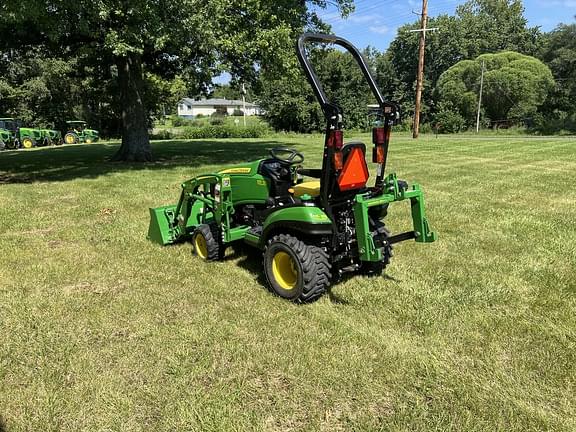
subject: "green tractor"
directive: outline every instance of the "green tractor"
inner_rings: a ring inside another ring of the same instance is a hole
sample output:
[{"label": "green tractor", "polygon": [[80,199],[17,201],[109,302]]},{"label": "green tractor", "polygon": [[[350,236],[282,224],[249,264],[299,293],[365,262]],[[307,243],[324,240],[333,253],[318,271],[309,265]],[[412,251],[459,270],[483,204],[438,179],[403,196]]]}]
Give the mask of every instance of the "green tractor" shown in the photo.
[{"label": "green tractor", "polygon": [[12,118],[0,118],[0,147],[3,149],[16,149],[20,147],[20,142],[18,138],[19,122]]},{"label": "green tractor", "polygon": [[40,145],[46,145],[47,141],[42,130],[34,128],[23,128],[20,121],[13,118],[0,118],[0,130],[8,131],[10,135],[9,140],[4,142],[5,148],[10,149],[24,148],[28,149]]},{"label": "green tractor", "polygon": [[99,141],[99,132],[95,130],[89,129],[86,128],[87,124],[85,121],[73,120],[75,121],[67,121],[68,129],[67,133],[64,136],[64,141],[66,144],[91,143]]},{"label": "green tractor", "polygon": [[10,145],[13,141],[12,135],[10,131],[3,128],[2,123],[0,120],[0,150],[3,150],[7,148],[7,145]]},{"label": "green tractor", "polygon": [[42,145],[61,145],[63,144],[63,140],[61,132],[57,130],[45,129],[41,129],[42,137]]},{"label": "green tractor", "polygon": [[[378,276],[390,262],[393,244],[412,239],[420,243],[431,243],[437,239],[426,218],[423,193],[419,185],[399,180],[394,173],[384,174],[392,126],[400,119],[398,105],[384,100],[361,54],[350,42],[337,36],[307,33],[298,38],[297,53],[299,60],[324,112],[327,122],[321,168],[303,168],[304,155],[296,150],[287,148],[275,148],[270,151],[270,157],[190,179],[181,185],[183,189],[177,204],[150,209],[149,240],[164,245],[191,240],[195,254],[205,260],[222,260],[226,247],[236,242],[243,242],[263,251],[263,265],[269,288],[279,296],[299,303],[312,301],[320,297],[334,281],[345,272],[355,271]],[[365,159],[366,145],[360,142],[343,143],[342,108],[328,100],[306,55],[305,46],[306,42],[338,44],[348,50],[356,60],[378,103],[378,118],[372,134],[372,160],[378,168],[373,186],[368,186],[369,171]],[[407,232],[392,234],[383,222],[390,204],[403,201],[409,202],[413,229]]]}]

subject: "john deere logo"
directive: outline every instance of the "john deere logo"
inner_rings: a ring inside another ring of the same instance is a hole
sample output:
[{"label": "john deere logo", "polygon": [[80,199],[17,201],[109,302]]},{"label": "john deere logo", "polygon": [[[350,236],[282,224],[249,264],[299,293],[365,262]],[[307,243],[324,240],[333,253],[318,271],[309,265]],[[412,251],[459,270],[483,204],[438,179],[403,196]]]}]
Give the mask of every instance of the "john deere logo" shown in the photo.
[{"label": "john deere logo", "polygon": [[224,170],[220,171],[219,174],[250,174],[251,170],[251,168],[247,167],[241,167],[239,168],[231,168]]},{"label": "john deere logo", "polygon": [[324,214],[313,214],[312,217],[313,219],[322,220],[326,220],[329,218]]}]

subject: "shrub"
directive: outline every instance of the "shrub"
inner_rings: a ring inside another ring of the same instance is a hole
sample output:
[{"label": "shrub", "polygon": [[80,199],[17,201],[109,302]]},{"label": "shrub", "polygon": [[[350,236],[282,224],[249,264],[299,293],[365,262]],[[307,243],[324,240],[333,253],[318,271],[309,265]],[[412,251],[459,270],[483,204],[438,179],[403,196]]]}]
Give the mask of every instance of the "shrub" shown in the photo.
[{"label": "shrub", "polygon": [[244,114],[244,113],[241,109],[235,108],[237,109],[234,109],[232,116],[243,116]]},{"label": "shrub", "polygon": [[217,115],[212,115],[210,122],[211,125],[216,126],[224,125],[225,121],[223,116]]},{"label": "shrub", "polygon": [[442,109],[436,114],[434,127],[437,129],[438,133],[457,133],[462,131],[466,129],[466,122],[464,118],[458,113],[448,109]]},{"label": "shrub", "polygon": [[402,118],[401,123],[397,125],[394,126],[393,131],[398,132],[410,132],[412,131],[413,123],[413,118],[409,116]]},{"label": "shrub", "polygon": [[150,134],[150,139],[153,140],[169,140],[173,138],[173,134],[170,131],[166,130],[161,130],[154,134]]},{"label": "shrub", "polygon": [[269,129],[263,125],[253,125],[245,128],[227,125],[220,126],[208,125],[209,126],[197,127],[189,127],[185,129],[181,135],[179,135],[180,138],[191,139],[220,138],[259,138],[269,133]]},{"label": "shrub", "polygon": [[174,127],[178,127],[188,125],[189,121],[188,119],[182,117],[176,116],[172,119],[172,124]]},{"label": "shrub", "polygon": [[196,117],[197,119],[201,119],[205,117],[205,115],[201,113],[197,114]]}]

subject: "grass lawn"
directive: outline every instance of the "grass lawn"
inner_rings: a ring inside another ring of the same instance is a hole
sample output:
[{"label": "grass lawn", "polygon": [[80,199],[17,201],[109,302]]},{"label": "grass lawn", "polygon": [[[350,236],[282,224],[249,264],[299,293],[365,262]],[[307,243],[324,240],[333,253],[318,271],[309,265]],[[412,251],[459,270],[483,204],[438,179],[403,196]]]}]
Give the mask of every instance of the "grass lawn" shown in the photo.
[{"label": "grass lawn", "polygon": [[[153,145],[157,162],[149,165],[122,165],[106,162],[118,144],[106,143],[0,153],[0,431],[236,431],[343,430],[485,431],[576,430],[576,186],[576,139],[440,137],[425,136],[415,143],[406,136],[396,137],[391,144],[389,165],[402,178],[423,184],[431,223],[440,241],[429,246],[408,242],[396,246],[395,255],[383,278],[349,277],[316,303],[299,307],[270,295],[263,285],[260,256],[232,254],[223,262],[206,264],[192,255],[189,243],[165,248],[146,241],[149,208],[177,201],[180,181],[204,172],[262,156],[274,145],[289,145],[304,151],[312,168],[320,163],[322,138],[318,136],[278,136],[260,140],[213,140],[158,142]],[[406,226],[409,212],[404,203],[391,206],[390,225],[398,231]]]}]

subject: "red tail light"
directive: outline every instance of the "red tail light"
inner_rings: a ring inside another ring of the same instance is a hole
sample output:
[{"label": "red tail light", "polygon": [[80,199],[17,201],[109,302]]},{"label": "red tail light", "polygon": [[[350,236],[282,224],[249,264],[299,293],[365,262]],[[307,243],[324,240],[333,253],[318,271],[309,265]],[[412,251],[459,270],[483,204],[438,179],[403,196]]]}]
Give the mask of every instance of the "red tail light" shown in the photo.
[{"label": "red tail light", "polygon": [[333,155],[334,169],[337,170],[341,170],[343,167],[343,156],[341,151],[337,150],[338,151],[335,151]]},{"label": "red tail light", "polygon": [[327,146],[332,147],[338,150],[340,150],[343,146],[343,131],[341,130],[335,130],[330,132],[330,134],[328,138],[328,142]]}]

